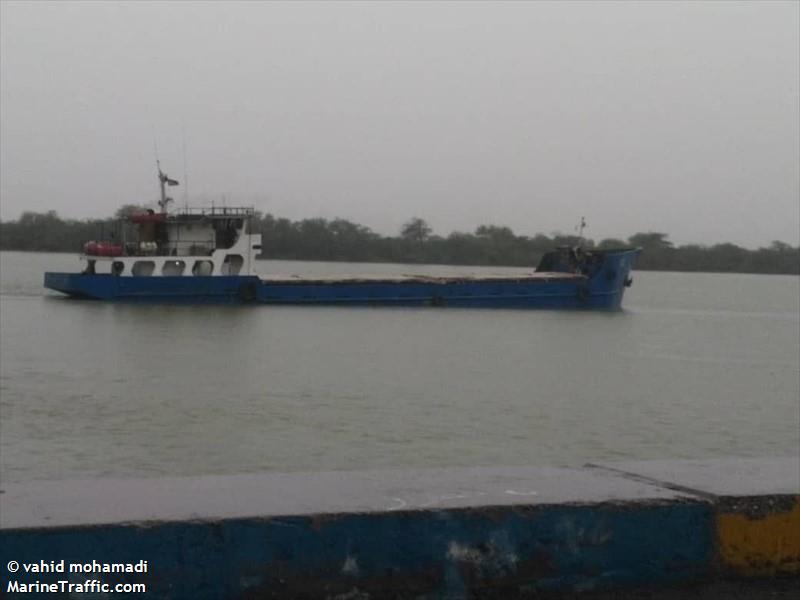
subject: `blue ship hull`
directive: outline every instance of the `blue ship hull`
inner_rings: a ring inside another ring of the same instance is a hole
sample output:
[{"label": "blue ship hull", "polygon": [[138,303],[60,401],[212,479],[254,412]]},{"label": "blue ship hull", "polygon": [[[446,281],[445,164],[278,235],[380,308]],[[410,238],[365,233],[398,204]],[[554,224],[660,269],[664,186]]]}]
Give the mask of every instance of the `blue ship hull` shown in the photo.
[{"label": "blue ship hull", "polygon": [[598,253],[599,258],[583,276],[565,272],[536,273],[530,276],[499,278],[420,277],[410,278],[316,280],[312,279],[269,280],[253,276],[167,276],[145,277],[93,274],[45,273],[44,286],[74,297],[117,301],[175,303],[246,303],[251,304],[432,306],[514,308],[575,309],[594,309],[615,310],[620,308],[625,288],[629,285],[632,262],[639,251],[634,249]]}]

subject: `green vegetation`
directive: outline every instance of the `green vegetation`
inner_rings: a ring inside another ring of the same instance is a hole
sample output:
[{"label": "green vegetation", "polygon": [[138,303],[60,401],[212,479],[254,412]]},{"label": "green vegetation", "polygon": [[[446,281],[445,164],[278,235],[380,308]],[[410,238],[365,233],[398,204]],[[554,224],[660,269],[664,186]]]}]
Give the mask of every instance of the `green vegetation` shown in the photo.
[{"label": "green vegetation", "polygon": [[[343,219],[328,220],[319,218],[294,221],[258,213],[252,227],[263,234],[263,258],[279,259],[372,262],[430,263],[446,264],[528,266],[535,265],[543,253],[558,245],[575,245],[580,240],[575,236],[538,234],[532,237],[517,235],[508,227],[481,224],[473,233],[454,232],[446,237],[437,236],[423,219],[414,218],[405,223],[397,237],[382,236],[365,227]],[[596,243],[586,238],[583,243],[588,247],[608,248],[639,245],[645,250],[638,261],[637,269],[652,270],[800,274],[800,248],[778,241],[765,248],[751,250],[728,243],[706,246],[693,244],[675,247],[665,233],[650,232],[633,234],[628,240],[606,239]],[[108,238],[115,229],[115,219],[93,220],[63,220],[54,211],[44,213],[25,212],[17,221],[0,222],[0,250],[79,251],[86,240]],[[122,207],[115,216],[127,215],[132,207]]]}]

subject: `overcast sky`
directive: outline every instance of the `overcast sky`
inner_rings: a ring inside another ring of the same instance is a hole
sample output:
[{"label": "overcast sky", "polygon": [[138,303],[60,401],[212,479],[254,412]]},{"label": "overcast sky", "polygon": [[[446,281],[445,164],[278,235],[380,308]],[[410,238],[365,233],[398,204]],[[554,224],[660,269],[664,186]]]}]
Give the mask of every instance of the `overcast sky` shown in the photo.
[{"label": "overcast sky", "polygon": [[[489,3],[290,3],[22,3],[2,2],[1,26],[0,164],[3,219],[15,219],[25,210],[54,210],[67,217],[107,216],[122,204],[156,200],[154,132],[164,170],[184,183],[184,138],[190,203],[255,204],[258,209],[288,218],[343,217],[392,235],[412,216],[421,216],[441,235],[487,223],[511,226],[517,234],[568,232],[585,215],[590,238],[625,237],[639,231],[664,231],[677,243],[732,241],[752,248],[779,239],[798,245],[800,221],[800,15],[797,2]],[[181,203],[185,187],[174,192]]]}]

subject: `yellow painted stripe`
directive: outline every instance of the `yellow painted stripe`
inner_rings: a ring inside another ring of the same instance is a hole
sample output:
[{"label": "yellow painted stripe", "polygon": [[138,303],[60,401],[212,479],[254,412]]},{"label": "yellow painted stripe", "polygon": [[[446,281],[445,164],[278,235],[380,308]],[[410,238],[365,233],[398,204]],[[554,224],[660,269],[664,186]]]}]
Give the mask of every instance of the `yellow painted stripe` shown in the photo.
[{"label": "yellow painted stripe", "polygon": [[742,575],[751,576],[767,576],[783,574],[800,574],[800,496],[790,510],[776,511],[761,517],[750,517],[742,513],[732,512],[718,513],[717,520],[718,549],[725,566]]}]

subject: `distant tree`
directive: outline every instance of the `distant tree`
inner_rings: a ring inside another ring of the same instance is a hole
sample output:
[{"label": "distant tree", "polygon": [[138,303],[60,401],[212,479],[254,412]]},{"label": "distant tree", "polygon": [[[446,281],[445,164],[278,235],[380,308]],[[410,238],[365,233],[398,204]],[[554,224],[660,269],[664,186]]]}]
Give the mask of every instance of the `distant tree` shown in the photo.
[{"label": "distant tree", "polygon": [[672,247],[672,242],[667,240],[668,234],[656,232],[648,232],[646,233],[638,233],[631,236],[628,241],[630,246],[641,247],[647,249],[664,249]]},{"label": "distant tree", "polygon": [[401,237],[406,240],[415,242],[421,244],[429,238],[432,232],[432,228],[422,219],[414,216],[411,220],[404,224],[401,230]]},{"label": "distant tree", "polygon": [[[374,261],[445,263],[449,264],[531,266],[536,264],[541,256],[555,246],[576,246],[580,241],[577,236],[556,233],[552,235],[518,236],[507,226],[481,225],[472,233],[453,232],[447,237],[434,236],[431,227],[422,219],[416,217],[404,225],[399,236],[389,237],[376,234],[367,227],[341,219],[328,220],[319,218],[296,221],[260,213],[255,215],[251,227],[263,235],[261,257],[276,259]],[[711,245],[692,244],[676,247],[669,241],[666,233],[648,232],[634,234],[628,241],[605,239],[600,242],[599,248],[633,245],[645,248],[635,266],[639,270],[705,271],[800,274],[800,247],[776,240],[767,247],[751,250],[728,243]],[[54,210],[40,213],[27,211],[15,221],[0,221],[0,250],[79,251],[86,240],[132,239],[127,228],[111,219],[87,220],[62,219]],[[145,208],[137,205],[124,205],[117,210],[117,216],[124,216]],[[585,248],[593,248],[594,242],[589,238],[582,240]]]},{"label": "distant tree", "polygon": [[514,240],[515,236],[513,232],[510,228],[505,226],[485,225],[481,225],[475,229],[475,235],[479,237],[486,238],[496,241],[507,241]]},{"label": "distant tree", "polygon": [[640,247],[644,250],[642,254],[637,260],[637,266],[643,269],[658,270],[671,270],[676,259],[676,253],[672,243],[667,239],[669,234],[658,232],[640,232],[629,237],[628,241],[630,246],[636,247]]},{"label": "distant tree", "polygon": [[774,240],[770,245],[769,250],[781,253],[789,252],[793,249],[790,245],[784,242],[778,240]]},{"label": "distant tree", "polygon": [[530,247],[536,252],[540,254],[544,253],[552,249],[555,245],[553,239],[543,234],[538,234],[529,240]]},{"label": "distant tree", "polygon": [[26,227],[33,226],[44,226],[62,222],[56,211],[51,210],[44,213],[39,213],[28,211],[23,212],[19,219],[19,224]]},{"label": "distant tree", "polygon": [[592,241],[586,238],[582,238],[576,235],[571,235],[555,234],[552,240],[553,246],[569,246],[573,247],[582,245],[586,247],[590,247],[594,244]]},{"label": "distant tree", "polygon": [[614,238],[605,238],[596,246],[600,249],[607,249],[624,248],[630,245],[624,241]]},{"label": "distant tree", "polygon": [[124,204],[117,209],[114,214],[114,218],[119,219],[124,219],[128,217],[133,214],[139,213],[146,212],[146,208],[140,205],[134,204]]},{"label": "distant tree", "polygon": [[746,249],[730,243],[716,244],[707,250],[716,271],[731,272],[742,270],[746,265],[749,253]]}]

